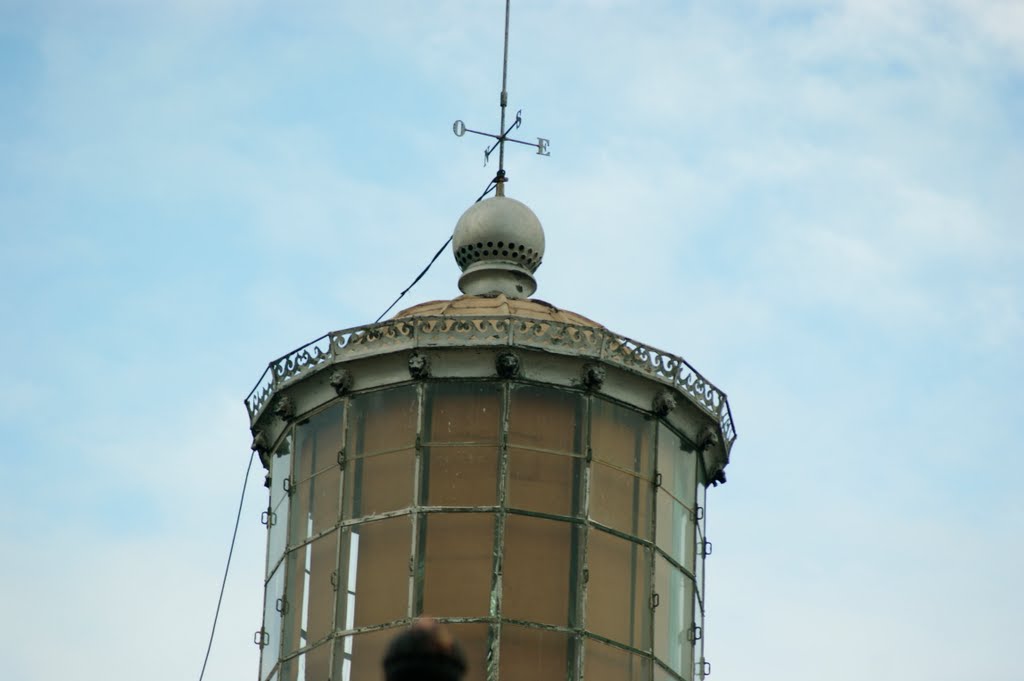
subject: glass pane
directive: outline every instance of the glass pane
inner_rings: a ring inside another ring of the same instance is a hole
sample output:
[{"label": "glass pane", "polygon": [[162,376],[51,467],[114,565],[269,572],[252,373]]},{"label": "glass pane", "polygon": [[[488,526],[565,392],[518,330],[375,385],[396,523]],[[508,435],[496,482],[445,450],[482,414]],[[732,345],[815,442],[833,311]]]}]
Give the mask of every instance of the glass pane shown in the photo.
[{"label": "glass pane", "polygon": [[333,631],[335,593],[332,579],[336,579],[338,532],[334,532],[313,542],[308,561],[309,570],[307,594],[302,612],[303,624],[308,642],[317,643]]},{"label": "glass pane", "polygon": [[605,637],[645,650],[650,649],[650,600],[652,591],[650,581],[651,560],[649,551],[640,545],[593,528],[589,530],[587,561],[589,573],[587,585],[586,628]]},{"label": "glass pane", "polygon": [[686,670],[694,665],[694,625],[703,627],[699,617],[695,621],[694,614],[695,595],[692,581],[684,574],[681,578],[680,588],[676,591],[682,599],[683,635],[683,654],[681,674],[686,675]]},{"label": "glass pane", "polygon": [[[656,663],[653,665],[654,669],[654,681],[676,681],[677,677],[671,673],[659,664]],[[688,681],[689,676],[684,675],[683,677],[684,681]]]},{"label": "glass pane", "polygon": [[512,389],[509,411],[509,443],[511,444],[569,453],[578,453],[582,451],[582,439],[581,416],[583,409],[583,398],[580,394],[552,388],[532,386],[518,386]]},{"label": "glass pane", "polygon": [[493,534],[495,518],[492,513],[433,513],[424,518],[425,548],[422,567],[423,581],[422,608],[420,613],[432,616],[484,616],[489,613],[490,593],[493,570]]},{"label": "glass pane", "polygon": [[[694,555],[694,564],[695,584],[701,595],[703,598],[704,590],[704,570],[705,560],[703,555]],[[695,534],[695,543],[704,541],[699,530]]]},{"label": "glass pane", "polygon": [[340,469],[336,465],[318,474],[314,477],[298,483],[293,494],[292,508],[290,513],[292,526],[289,546],[296,546],[307,539],[335,526],[339,521],[340,483]]},{"label": "glass pane", "polygon": [[262,649],[261,678],[265,678],[276,663],[280,655],[281,643],[282,617],[278,609],[278,604],[284,595],[284,577],[285,569],[280,565],[274,572],[267,583],[265,590],[264,617],[263,624],[264,634],[264,645]]},{"label": "glass pane", "polygon": [[357,518],[407,508],[413,504],[415,453],[411,448],[402,451],[365,457],[347,462],[345,474],[345,518]]},{"label": "glass pane", "polygon": [[415,386],[405,386],[359,395],[351,400],[349,418],[349,443],[348,456],[356,457],[377,452],[413,447],[416,439],[418,399]]},{"label": "glass pane", "polygon": [[331,647],[330,643],[325,643],[312,650],[305,655],[306,661],[304,672],[298,675],[297,681],[327,681],[329,678],[329,671],[331,651]]},{"label": "glass pane", "polygon": [[288,545],[292,547],[300,544],[312,535],[312,517],[313,503],[310,497],[310,487],[312,480],[307,480],[296,485],[293,492],[289,519],[290,525]]},{"label": "glass pane", "polygon": [[436,383],[428,386],[427,401],[429,410],[427,420],[427,443],[455,442],[498,443],[500,410],[500,385],[492,383],[462,383]]},{"label": "glass pane", "polygon": [[695,541],[695,525],[691,512],[680,504],[670,495],[666,493],[661,489],[657,490],[657,537],[656,542],[659,547],[675,560],[689,569],[693,569],[693,561]]},{"label": "glass pane", "polygon": [[659,597],[659,604],[655,611],[655,655],[678,674],[684,675],[688,674],[692,664],[692,602],[693,594],[692,583],[683,573],[659,556],[656,560],[656,592]]},{"label": "glass pane", "polygon": [[336,525],[339,521],[340,489],[341,470],[336,465],[316,475],[312,480],[313,511],[312,516],[312,534],[316,535]]},{"label": "glass pane", "polygon": [[660,556],[655,557],[655,590],[658,600],[658,604],[654,611],[654,628],[653,637],[654,653],[657,658],[669,665],[678,673],[680,652],[678,646],[678,620],[674,629],[669,595],[671,589],[670,578],[670,573],[674,568]]},{"label": "glass pane", "polygon": [[509,624],[503,624],[501,634],[500,679],[511,681],[563,681],[571,677],[570,660],[571,662],[570,648],[572,641],[568,633],[548,631]]},{"label": "glass pane", "polygon": [[290,474],[291,458],[291,437],[289,434],[283,441],[271,458],[270,479],[270,509],[276,509],[287,496],[286,484]]},{"label": "glass pane", "polygon": [[297,669],[300,664],[304,664],[304,660],[301,655],[298,657],[282,661],[277,672],[273,675],[281,681],[295,681]]},{"label": "glass pane", "polygon": [[296,427],[296,452],[293,478],[297,481],[302,481],[321,471],[333,466],[337,466],[338,455],[342,442],[342,429],[343,405],[340,403],[312,417],[306,422]]},{"label": "glass pane", "polygon": [[647,478],[653,478],[653,466],[651,452],[651,436],[654,422],[647,420],[643,414],[614,404],[601,399],[594,398],[591,403],[591,446],[594,458],[625,470],[636,472]]},{"label": "glass pane", "polygon": [[281,681],[328,681],[329,675],[330,656],[332,647],[331,643],[325,643],[284,663],[282,667]]},{"label": "glass pane", "polygon": [[502,590],[502,617],[567,626],[575,594],[571,587],[576,566],[573,556],[577,542],[574,525],[570,523],[510,514],[506,517]]},{"label": "glass pane", "polygon": [[698,459],[697,466],[697,486],[696,505],[704,510],[701,514],[702,518],[699,522],[702,533],[704,530],[704,524],[706,521],[706,490],[703,471],[703,467]]},{"label": "glass pane", "polygon": [[289,503],[283,503],[278,505],[276,510],[269,513],[268,520],[268,570],[272,570],[283,555],[286,545],[289,516]]},{"label": "glass pane", "polygon": [[483,623],[471,623],[467,624],[445,624],[454,638],[458,641],[466,655],[467,667],[466,673],[463,677],[464,681],[477,680],[484,681],[487,677],[486,668],[490,645],[490,625]]},{"label": "glass pane", "polygon": [[291,436],[287,435],[283,440],[271,458],[270,481],[270,496],[267,516],[268,534],[267,546],[268,546],[266,573],[268,574],[274,569],[284,552],[287,539],[289,503],[281,503],[288,498],[286,485],[289,479],[291,460]]},{"label": "glass pane", "polygon": [[424,450],[426,494],[423,505],[440,506],[472,506],[495,505],[497,501],[497,448],[488,446],[482,447],[446,447],[432,446]]},{"label": "glass pane", "polygon": [[704,663],[705,659],[704,654],[704,640],[702,637],[696,644],[694,654],[694,679],[703,679],[707,677],[704,673],[705,669]]},{"label": "glass pane", "polygon": [[285,652],[289,653],[319,641],[333,631],[335,592],[332,581],[337,564],[337,545],[339,532],[332,533],[290,552],[288,563],[287,609],[285,632]]},{"label": "glass pane", "polygon": [[658,430],[658,470],[661,475],[661,487],[667,492],[689,508],[693,508],[695,499],[696,487],[696,456],[694,452],[681,449],[680,437],[664,426],[660,426]]},{"label": "glass pane", "polygon": [[344,630],[396,621],[408,615],[409,574],[412,534],[412,524],[408,515],[343,528],[341,534],[342,543],[338,569],[337,612],[337,628]]},{"label": "glass pane", "polygon": [[585,656],[584,677],[587,681],[647,681],[648,677],[650,661],[646,658],[592,639],[586,638],[584,645]]},{"label": "glass pane", "polygon": [[590,517],[594,520],[617,530],[648,540],[651,534],[651,510],[653,486],[650,481],[622,472],[595,461],[591,467]]},{"label": "glass pane", "polygon": [[582,463],[580,458],[511,448],[509,452],[507,496],[509,507],[562,515],[577,515],[579,511],[579,476]]},{"label": "glass pane", "polygon": [[338,639],[335,644],[332,681],[367,681],[383,679],[382,660],[387,646],[391,639],[403,629],[393,628],[348,636]]}]

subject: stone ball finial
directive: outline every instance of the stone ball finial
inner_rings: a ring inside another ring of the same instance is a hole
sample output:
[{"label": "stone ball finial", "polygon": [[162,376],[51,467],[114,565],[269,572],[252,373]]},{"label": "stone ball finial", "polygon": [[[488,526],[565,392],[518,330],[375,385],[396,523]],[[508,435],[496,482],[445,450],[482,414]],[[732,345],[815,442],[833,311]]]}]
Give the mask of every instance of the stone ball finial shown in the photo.
[{"label": "stone ball finial", "polygon": [[540,265],[544,253],[545,241],[543,229],[539,220],[532,210],[520,201],[502,196],[495,196],[476,203],[464,212],[456,226],[452,242],[454,256],[463,273],[458,281],[461,292],[471,295],[503,294],[510,298],[527,298],[537,289],[533,274]]}]

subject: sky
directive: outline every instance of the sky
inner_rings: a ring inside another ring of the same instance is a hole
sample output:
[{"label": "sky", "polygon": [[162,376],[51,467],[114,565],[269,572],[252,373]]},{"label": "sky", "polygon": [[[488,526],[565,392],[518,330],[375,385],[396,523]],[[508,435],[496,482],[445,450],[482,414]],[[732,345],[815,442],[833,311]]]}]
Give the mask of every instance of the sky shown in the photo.
[{"label": "sky", "polygon": [[[508,149],[509,195],[529,203],[546,227],[547,248],[536,297],[585,315],[620,333],[681,355],[728,393],[738,432],[726,484],[709,492],[706,653],[716,680],[1018,680],[1024,597],[1024,418],[1020,387],[1024,381],[1024,4],[1013,0],[736,0],[730,2],[515,0],[511,12],[509,107],[523,111],[522,138],[548,137],[551,157]],[[269,361],[325,332],[373,322],[428,261],[496,170],[483,164],[484,139],[451,134],[454,119],[487,131],[498,126],[503,3],[470,1],[0,0],[0,463],[8,481],[0,500],[0,649],[9,681],[198,678],[250,449],[244,398]],[[265,536],[259,517],[266,500],[258,463],[249,481],[235,553],[206,680],[255,679]],[[455,260],[447,252],[399,306],[458,296]]]}]

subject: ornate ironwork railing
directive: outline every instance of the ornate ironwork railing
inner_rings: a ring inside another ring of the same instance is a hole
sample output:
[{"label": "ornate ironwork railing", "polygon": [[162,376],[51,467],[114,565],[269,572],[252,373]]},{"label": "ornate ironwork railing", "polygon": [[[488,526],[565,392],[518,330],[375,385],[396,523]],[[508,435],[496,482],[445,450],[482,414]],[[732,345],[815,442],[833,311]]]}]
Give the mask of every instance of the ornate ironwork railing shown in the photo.
[{"label": "ornate ironwork railing", "polygon": [[479,346],[513,346],[594,359],[641,374],[671,386],[690,397],[694,403],[718,422],[729,450],[736,436],[727,396],[682,358],[599,327],[577,325],[548,320],[509,316],[458,317],[454,316],[425,316],[404,318],[331,332],[271,362],[245,400],[251,423],[255,423],[278,390],[325,366],[336,362],[413,348]]}]

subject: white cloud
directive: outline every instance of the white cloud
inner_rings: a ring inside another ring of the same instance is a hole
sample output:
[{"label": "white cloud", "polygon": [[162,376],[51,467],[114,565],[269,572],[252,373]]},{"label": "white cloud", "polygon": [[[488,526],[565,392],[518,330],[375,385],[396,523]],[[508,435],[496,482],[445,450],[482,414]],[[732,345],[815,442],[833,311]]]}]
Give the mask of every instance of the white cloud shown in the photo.
[{"label": "white cloud", "polygon": [[[553,157],[512,156],[510,193],[531,203],[546,225],[549,245],[537,295],[686,356],[730,392],[741,435],[727,487],[714,491],[709,642],[717,679],[771,673],[789,678],[950,678],[969,669],[989,679],[1009,678],[1021,557],[1013,537],[1022,513],[1003,486],[1017,474],[1013,389],[1022,334],[1018,172],[1023,157],[1006,86],[1020,77],[1020,8],[1001,2],[793,2],[729,6],[616,3],[515,3],[511,82],[514,106],[526,109],[525,136],[550,135]],[[184,679],[198,672],[249,442],[241,398],[267,360],[329,329],[369,321],[418,273],[495,168],[480,169],[479,144],[450,136],[451,118],[495,122],[501,24],[492,9],[476,3],[317,4],[293,8],[225,2],[109,3],[99,18],[71,4],[41,20],[42,72],[24,105],[36,127],[0,131],[11,152],[0,169],[20,193],[0,192],[9,307],[21,326],[4,336],[5,429],[37,449],[12,453],[31,473],[8,498],[1,538],[19,557],[0,569],[18,616],[0,633],[11,645],[12,678],[53,679],[73,658],[85,679],[109,677],[109,667],[146,670],[147,678]],[[209,678],[235,677],[255,670],[262,556],[257,469]],[[455,293],[455,271],[447,254],[400,306]],[[55,617],[73,630],[61,657],[47,654]]]}]

